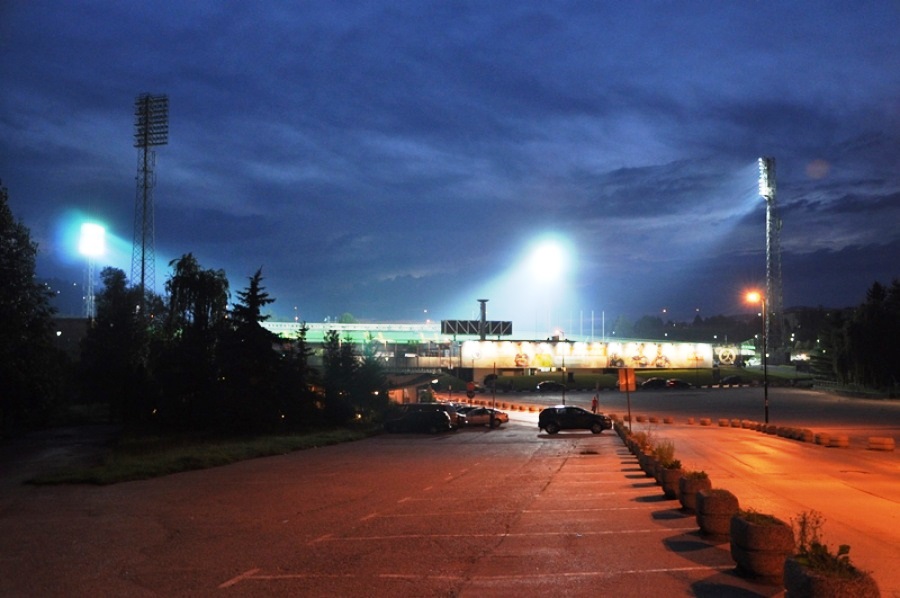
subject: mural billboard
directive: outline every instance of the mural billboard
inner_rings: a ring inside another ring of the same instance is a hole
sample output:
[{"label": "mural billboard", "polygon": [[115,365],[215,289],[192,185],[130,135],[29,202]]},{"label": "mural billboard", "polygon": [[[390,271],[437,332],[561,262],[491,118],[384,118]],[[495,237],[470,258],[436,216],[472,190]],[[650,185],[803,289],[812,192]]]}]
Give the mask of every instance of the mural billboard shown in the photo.
[{"label": "mural billboard", "polygon": [[561,367],[590,369],[607,368],[686,368],[709,367],[713,366],[713,349],[711,344],[634,341],[615,342],[535,341],[463,341],[461,348],[461,364],[481,368],[557,368]]}]

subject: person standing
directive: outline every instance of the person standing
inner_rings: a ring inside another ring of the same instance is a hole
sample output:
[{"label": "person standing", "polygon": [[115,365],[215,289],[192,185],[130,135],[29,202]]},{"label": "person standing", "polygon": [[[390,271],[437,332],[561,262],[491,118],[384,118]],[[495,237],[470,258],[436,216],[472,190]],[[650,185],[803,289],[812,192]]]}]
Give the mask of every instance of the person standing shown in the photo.
[{"label": "person standing", "polygon": [[591,409],[592,413],[597,413],[598,405],[598,397],[596,393],[593,397],[591,405]]}]

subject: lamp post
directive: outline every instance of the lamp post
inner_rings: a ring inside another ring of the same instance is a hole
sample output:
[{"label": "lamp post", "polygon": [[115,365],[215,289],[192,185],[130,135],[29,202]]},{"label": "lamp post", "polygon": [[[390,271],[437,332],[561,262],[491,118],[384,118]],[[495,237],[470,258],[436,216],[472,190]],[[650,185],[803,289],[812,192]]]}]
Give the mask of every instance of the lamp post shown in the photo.
[{"label": "lamp post", "polygon": [[766,298],[762,293],[755,291],[747,292],[746,300],[752,304],[760,303],[762,312],[762,356],[763,376],[764,398],[764,410],[765,424],[769,423],[768,381],[767,368],[767,313]]},{"label": "lamp post", "polygon": [[87,258],[88,264],[84,291],[85,315],[92,326],[95,316],[94,269],[95,259],[103,255],[105,251],[105,228],[97,223],[82,223],[78,247],[79,253]]}]

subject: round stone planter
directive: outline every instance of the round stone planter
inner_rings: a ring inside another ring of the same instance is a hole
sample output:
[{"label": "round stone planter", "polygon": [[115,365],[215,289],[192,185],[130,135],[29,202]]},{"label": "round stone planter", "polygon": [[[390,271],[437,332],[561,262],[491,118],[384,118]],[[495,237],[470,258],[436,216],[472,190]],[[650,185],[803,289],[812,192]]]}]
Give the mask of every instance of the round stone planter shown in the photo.
[{"label": "round stone planter", "polygon": [[867,573],[859,571],[857,576],[847,577],[827,574],[810,569],[795,558],[786,558],[784,565],[784,586],[787,591],[788,598],[840,598],[844,597],[863,598],[880,598],[880,591],[874,579]]},{"label": "round stone planter", "polygon": [[731,517],[739,511],[739,503],[737,497],[729,491],[722,489],[710,489],[697,492],[696,497],[696,519],[702,535],[710,540],[723,542],[728,541]]},{"label": "round stone planter", "polygon": [[682,476],[679,481],[679,490],[678,497],[683,510],[688,513],[696,513],[697,498],[696,494],[702,490],[707,490],[711,489],[711,480],[707,477],[700,477]]},{"label": "round stone planter", "polygon": [[671,500],[678,499],[679,493],[679,482],[682,478],[683,473],[683,469],[673,469],[662,467],[660,471],[660,484],[662,487],[665,498]]},{"label": "round stone planter", "polygon": [[652,477],[653,477],[657,484],[662,485],[662,478],[661,478],[663,467],[659,460],[655,460],[655,466],[652,473],[653,473]]},{"label": "round stone planter", "polygon": [[645,452],[640,454],[639,461],[642,469],[647,477],[655,477],[655,473],[657,464],[657,461],[653,455]]},{"label": "round stone planter", "polygon": [[743,513],[737,513],[730,520],[730,543],[731,555],[737,566],[737,573],[763,584],[774,585],[783,585],[785,560],[794,551],[794,539],[791,527],[784,522],[773,517],[754,515],[749,516]]}]

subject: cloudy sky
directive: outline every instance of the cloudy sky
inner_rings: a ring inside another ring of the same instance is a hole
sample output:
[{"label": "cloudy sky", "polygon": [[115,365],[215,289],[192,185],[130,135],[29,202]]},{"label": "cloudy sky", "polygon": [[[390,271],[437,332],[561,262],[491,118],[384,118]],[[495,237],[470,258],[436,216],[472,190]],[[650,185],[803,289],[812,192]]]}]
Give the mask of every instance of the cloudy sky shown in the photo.
[{"label": "cloudy sky", "polygon": [[98,261],[130,272],[138,150],[133,147],[134,99],[143,92],[169,96],[169,143],[156,151],[155,223],[158,291],[169,274],[168,261],[190,251],[204,267],[226,270],[234,295],[261,266],[276,318],[315,321],[347,312],[367,320],[467,319],[477,316],[479,298],[487,298],[489,319],[511,320],[518,331],[564,326],[572,334],[588,320],[660,314],[676,320],[751,311],[741,301],[742,290],[765,282],[765,202],[758,196],[757,157],[775,157],[785,306],[856,306],[874,281],[887,284],[900,275],[900,10],[899,3],[645,1],[631,2],[477,1],[123,2],[6,0],[0,7],[0,174],[14,212],[40,245],[39,275],[77,279],[84,268],[71,233],[82,219],[101,220],[109,229],[109,252]]}]

